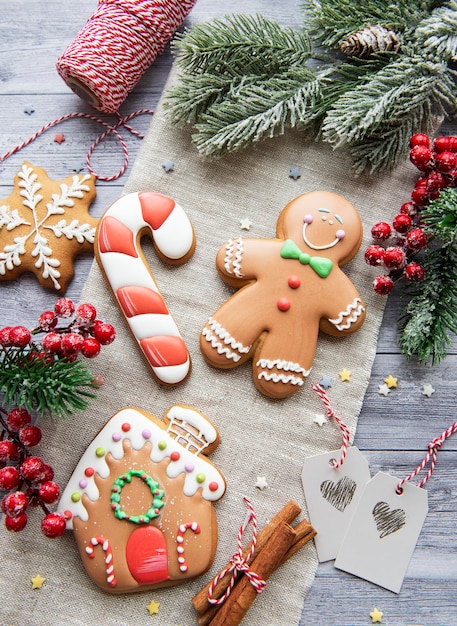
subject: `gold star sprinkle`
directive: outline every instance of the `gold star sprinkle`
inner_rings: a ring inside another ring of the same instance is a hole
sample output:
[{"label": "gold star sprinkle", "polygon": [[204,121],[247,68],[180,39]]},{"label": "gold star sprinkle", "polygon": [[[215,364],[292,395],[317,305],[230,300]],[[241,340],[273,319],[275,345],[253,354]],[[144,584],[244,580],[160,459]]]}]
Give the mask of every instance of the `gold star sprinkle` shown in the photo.
[{"label": "gold star sprinkle", "polygon": [[384,381],[388,387],[389,389],[394,388],[398,387],[397,386],[398,379],[390,374],[389,375],[389,376],[384,379]]},{"label": "gold star sprinkle", "polygon": [[383,616],[383,612],[380,611],[376,608],[374,608],[370,615],[373,624],[374,623],[381,623],[382,621]]},{"label": "gold star sprinkle", "polygon": [[348,370],[345,368],[344,368],[339,372],[339,376],[342,382],[349,382],[351,379],[352,372]]},{"label": "gold star sprinkle", "polygon": [[159,613],[159,609],[160,603],[159,603],[152,600],[151,601],[146,607],[150,615],[157,614]]},{"label": "gold star sprinkle", "polygon": [[32,585],[32,589],[41,589],[46,579],[40,575],[38,573],[36,576],[31,579]]}]

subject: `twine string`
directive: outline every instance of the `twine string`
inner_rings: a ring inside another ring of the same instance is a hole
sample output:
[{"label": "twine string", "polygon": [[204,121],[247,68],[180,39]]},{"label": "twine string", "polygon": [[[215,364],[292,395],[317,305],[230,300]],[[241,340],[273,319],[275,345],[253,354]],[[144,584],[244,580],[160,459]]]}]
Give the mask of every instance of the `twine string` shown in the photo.
[{"label": "twine string", "polygon": [[410,474],[398,482],[396,489],[397,494],[403,493],[403,485],[414,478],[430,463],[429,469],[424,477],[417,485],[417,487],[423,487],[433,474],[437,460],[437,452],[442,446],[445,440],[457,432],[457,421],[456,421],[438,436],[429,443],[426,455],[417,468]]},{"label": "twine string", "polygon": [[340,429],[342,436],[341,456],[339,460],[333,459],[331,460],[332,466],[336,469],[340,468],[344,463],[347,456],[347,452],[350,441],[350,432],[347,426],[335,412],[326,393],[324,388],[319,384],[313,384],[312,388],[320,398],[326,408],[328,417],[336,421]]},{"label": "twine string", "polygon": [[[266,586],[266,582],[253,571],[249,568],[249,563],[253,556],[256,547],[257,539],[257,520],[254,508],[250,500],[245,495],[243,499],[247,505],[249,510],[246,519],[240,528],[237,539],[238,549],[232,556],[228,566],[219,572],[213,580],[208,590],[208,603],[215,605],[220,605],[224,603],[230,595],[240,573],[244,573],[258,593],[262,592]],[[249,523],[252,523],[252,533],[251,546],[246,557],[243,556],[242,537]],[[228,586],[224,594],[219,598],[213,598],[215,589],[219,581],[228,574],[232,575]]]},{"label": "twine string", "polygon": [[[129,154],[127,145],[123,137],[118,130],[122,125],[129,132],[142,140],[144,135],[132,127],[128,122],[135,117],[145,114],[153,115],[153,111],[149,109],[140,109],[122,117],[118,112],[116,114],[118,119],[116,123],[111,124],[91,114],[79,112],[73,112],[59,117],[43,126],[27,139],[0,156],[0,163],[30,144],[46,131],[51,128],[70,119],[81,118],[97,122],[107,129],[95,139],[89,148],[86,155],[86,165],[90,173],[94,175],[98,180],[107,181],[112,181],[118,179],[126,171],[129,160]],[[120,144],[124,155],[124,160],[122,165],[118,172],[112,175],[102,175],[95,172],[91,164],[91,157],[96,147],[110,135],[113,135]]]}]

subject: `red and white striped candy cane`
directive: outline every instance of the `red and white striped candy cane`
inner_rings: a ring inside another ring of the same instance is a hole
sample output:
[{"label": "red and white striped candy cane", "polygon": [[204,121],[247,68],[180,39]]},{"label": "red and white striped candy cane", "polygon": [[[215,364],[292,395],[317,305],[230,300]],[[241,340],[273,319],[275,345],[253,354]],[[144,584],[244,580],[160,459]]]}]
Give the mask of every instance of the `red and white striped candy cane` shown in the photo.
[{"label": "red and white striped candy cane", "polygon": [[188,529],[192,530],[195,534],[199,534],[201,531],[200,527],[197,522],[187,522],[179,526],[177,535],[176,540],[177,544],[178,562],[180,571],[184,573],[188,571],[188,566],[184,554],[184,534]]},{"label": "red and white striped candy cane", "polygon": [[95,554],[95,547],[100,544],[105,555],[105,559],[104,557],[106,567],[105,571],[107,576],[106,579],[108,584],[113,587],[117,584],[115,579],[114,570],[113,555],[111,545],[109,541],[102,536],[93,537],[90,541],[90,545],[86,546],[86,552],[90,558],[94,558]]},{"label": "red and white striped candy cane", "polygon": [[150,235],[160,258],[170,264],[182,264],[190,258],[195,248],[195,239],[192,225],[184,210],[171,198],[155,192],[140,192],[125,195],[111,205],[100,220],[95,239],[96,258],[127,325],[136,341],[141,352],[152,372],[160,382],[173,385],[185,379],[190,372],[191,362],[186,346],[159,290],[153,275],[140,249],[140,238],[144,232]]},{"label": "red and white striped candy cane", "polygon": [[327,417],[335,419],[340,429],[342,436],[341,456],[339,461],[332,459],[332,464],[335,469],[337,469],[343,465],[345,461],[350,441],[350,432],[347,426],[335,412],[332,407],[324,388],[319,384],[313,384],[312,388],[321,399],[327,410]]}]

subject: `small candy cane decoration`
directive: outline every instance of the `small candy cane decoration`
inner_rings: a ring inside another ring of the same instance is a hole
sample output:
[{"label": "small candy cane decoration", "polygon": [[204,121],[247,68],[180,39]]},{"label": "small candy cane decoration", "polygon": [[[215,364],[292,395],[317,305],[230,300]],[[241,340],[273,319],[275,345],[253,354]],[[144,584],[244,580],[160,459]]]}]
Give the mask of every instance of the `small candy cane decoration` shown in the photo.
[{"label": "small candy cane decoration", "polygon": [[[249,513],[245,521],[240,528],[237,539],[238,545],[238,551],[234,553],[230,560],[230,565],[217,574],[213,580],[208,590],[208,602],[214,605],[222,605],[230,595],[240,572],[244,572],[247,577],[258,593],[262,592],[266,586],[266,582],[257,575],[248,565],[254,554],[257,541],[257,521],[254,509],[249,499],[244,496],[243,499],[246,503],[249,509]],[[246,558],[243,557],[242,536],[247,526],[252,521],[253,531],[251,542],[251,547]],[[213,597],[214,591],[219,581],[230,572],[232,575],[229,585],[224,595],[217,599]]]},{"label": "small candy cane decoration", "polygon": [[183,545],[185,532],[189,529],[193,531],[195,534],[199,534],[201,531],[201,529],[197,522],[186,522],[188,523],[181,524],[178,529],[177,538],[176,536],[178,559],[179,567],[180,571],[184,573],[188,571],[188,566],[184,556],[184,547]]},{"label": "small candy cane decoration", "polygon": [[337,469],[342,466],[346,458],[350,440],[350,433],[347,426],[336,414],[331,406],[330,401],[323,387],[319,384],[313,384],[312,388],[318,395],[321,399],[327,410],[327,416],[334,419],[338,424],[342,434],[343,442],[341,448],[341,457],[339,461],[332,459],[333,468]]},{"label": "small candy cane decoration", "polygon": [[102,549],[105,554],[106,573],[107,577],[106,579],[108,584],[113,587],[116,586],[116,580],[114,574],[113,554],[110,542],[102,536],[94,537],[90,540],[90,545],[86,547],[86,552],[90,558],[94,558],[95,554],[95,550],[94,549],[97,545],[101,545]]},{"label": "small candy cane decoration", "polygon": [[439,448],[441,448],[445,440],[457,432],[457,420],[439,436],[432,440],[428,445],[428,450],[426,456],[417,468],[408,476],[400,481],[399,482],[396,488],[397,495],[403,493],[403,485],[408,481],[412,479],[420,473],[428,464],[430,461],[430,466],[428,471],[424,478],[416,485],[422,488],[432,475],[436,465],[437,459],[437,452]]}]

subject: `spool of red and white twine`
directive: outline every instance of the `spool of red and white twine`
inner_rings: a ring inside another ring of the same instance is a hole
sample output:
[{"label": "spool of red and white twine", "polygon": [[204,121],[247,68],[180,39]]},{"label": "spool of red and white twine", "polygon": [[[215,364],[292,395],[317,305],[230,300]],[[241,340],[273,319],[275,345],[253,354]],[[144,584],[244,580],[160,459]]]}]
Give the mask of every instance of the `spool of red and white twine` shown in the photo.
[{"label": "spool of red and white twine", "polygon": [[56,65],[58,73],[72,90],[96,109],[105,113],[115,113],[152,63],[161,53],[197,0],[99,0],[97,9],[59,58]]},{"label": "spool of red and white twine", "polygon": [[[75,93],[101,112],[109,114],[115,113],[117,117],[114,125],[87,113],[75,112],[64,115],[46,124],[27,139],[0,156],[0,163],[26,147],[47,130],[70,119],[81,118],[89,119],[102,125],[106,129],[90,146],[86,156],[86,164],[90,173],[100,180],[113,182],[124,173],[128,165],[128,148],[118,129],[122,126],[133,135],[142,138],[142,134],[133,129],[128,122],[138,115],[154,113],[149,109],[141,109],[124,116],[119,114],[118,109],[148,68],[162,51],[197,0],[99,0],[97,9],[57,61],[57,71]],[[120,143],[124,156],[124,163],[114,175],[102,175],[95,172],[91,165],[91,156],[96,146],[109,135],[113,135]]]}]

